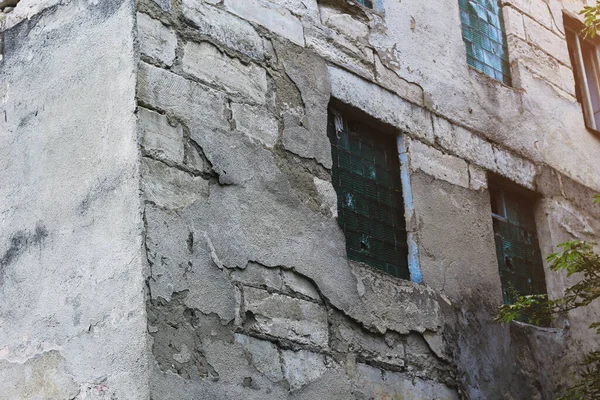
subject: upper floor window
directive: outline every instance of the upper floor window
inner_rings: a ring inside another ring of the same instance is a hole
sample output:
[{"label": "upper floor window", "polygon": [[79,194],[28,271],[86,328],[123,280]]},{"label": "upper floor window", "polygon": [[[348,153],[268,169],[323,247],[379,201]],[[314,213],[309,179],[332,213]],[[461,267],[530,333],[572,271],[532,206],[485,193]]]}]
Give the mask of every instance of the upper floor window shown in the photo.
[{"label": "upper floor window", "polygon": [[466,46],[467,62],[470,66],[501,82],[511,86],[510,67],[508,57],[507,45],[501,6],[499,0],[459,0],[459,6],[461,15],[463,38]]},{"label": "upper floor window", "polygon": [[497,255],[502,286],[504,302],[511,305],[517,296],[521,296],[537,294],[546,294],[546,285],[542,257],[539,247],[534,214],[534,199],[531,194],[524,189],[495,177],[490,177],[490,191],[492,207],[492,215]]},{"label": "upper floor window", "polygon": [[400,278],[409,279],[407,234],[396,136],[379,132],[360,121],[352,120],[350,114],[342,116],[338,113],[329,110],[328,135],[331,142],[333,162],[332,173],[332,183],[337,193],[338,203],[338,222],[346,237],[346,246],[348,258],[368,265]]},{"label": "upper floor window", "polygon": [[582,105],[585,122],[587,127],[596,131],[600,131],[600,75],[599,58],[600,54],[598,49],[599,43],[598,39],[585,39],[581,37],[580,33],[583,27],[582,23],[565,15],[565,29],[568,48],[576,84],[576,93],[577,99]]}]

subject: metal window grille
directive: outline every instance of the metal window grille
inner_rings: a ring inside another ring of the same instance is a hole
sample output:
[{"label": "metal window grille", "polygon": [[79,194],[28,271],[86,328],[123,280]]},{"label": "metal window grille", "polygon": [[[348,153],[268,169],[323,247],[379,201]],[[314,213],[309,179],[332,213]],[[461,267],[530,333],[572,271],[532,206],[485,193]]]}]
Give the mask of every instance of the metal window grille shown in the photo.
[{"label": "metal window grille", "polygon": [[501,280],[504,302],[510,304],[514,303],[516,295],[546,294],[546,285],[542,258],[539,247],[533,211],[533,199],[517,191],[512,191],[500,185],[495,185],[490,188],[493,222],[497,255]]},{"label": "metal window grille", "polygon": [[506,37],[501,7],[498,0],[459,0],[463,37],[466,46],[467,58],[467,64],[493,78],[511,86],[511,79]]},{"label": "metal window grille", "polygon": [[358,3],[364,6],[369,8],[373,8],[373,4],[372,0],[354,0]]},{"label": "metal window grille", "polygon": [[390,275],[404,279],[409,279],[407,237],[396,138],[391,135],[382,134],[360,124],[349,123],[330,110],[328,128],[328,135],[331,141],[333,158],[332,179],[338,198],[338,222],[345,234],[346,240],[347,254],[349,258],[386,272]]}]

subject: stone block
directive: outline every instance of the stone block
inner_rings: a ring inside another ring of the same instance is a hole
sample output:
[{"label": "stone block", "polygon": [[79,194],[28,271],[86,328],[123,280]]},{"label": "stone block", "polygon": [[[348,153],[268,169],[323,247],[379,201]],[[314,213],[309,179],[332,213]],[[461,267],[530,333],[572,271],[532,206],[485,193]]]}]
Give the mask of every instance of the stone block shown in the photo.
[{"label": "stone block", "polygon": [[392,70],[383,65],[379,56],[375,57],[376,78],[378,83],[397,94],[401,97],[418,105],[423,106],[424,104],[424,92],[422,87],[416,84],[407,81],[399,76]]},{"label": "stone block", "polygon": [[485,170],[473,164],[469,164],[469,187],[474,190],[482,190],[487,189],[488,185],[487,180],[487,175]]},{"label": "stone block", "polygon": [[336,30],[336,31],[349,37],[356,41],[366,40],[370,32],[369,26],[346,12],[343,12],[338,9],[326,6],[319,7],[321,22],[325,25]]},{"label": "stone block", "polygon": [[184,47],[182,66],[183,71],[192,75],[212,85],[222,87],[231,94],[241,99],[260,104],[266,104],[267,80],[266,70],[254,64],[243,64],[237,59],[232,58],[221,52],[218,48],[207,42],[198,43],[188,42]]},{"label": "stone block", "polygon": [[170,167],[162,162],[143,157],[142,162],[142,188],[144,192],[144,199],[154,203],[161,207],[172,209],[182,209],[199,200],[207,198],[209,189],[208,181],[200,177],[195,177],[181,170]]},{"label": "stone block", "polygon": [[314,284],[309,280],[297,274],[292,271],[287,270],[283,270],[283,288],[287,291],[305,296],[314,300],[321,300],[320,296]]},{"label": "stone block", "polygon": [[256,60],[260,61],[264,60],[264,48],[262,40],[252,25],[236,16],[198,0],[182,0],[182,12],[185,19],[196,28],[203,35],[208,37],[216,42]]},{"label": "stone block", "polygon": [[461,157],[482,167],[488,169],[493,169],[495,165],[494,152],[491,143],[467,129],[455,125],[453,128],[453,133],[451,146],[449,150]]},{"label": "stone block", "polygon": [[273,3],[276,3],[277,5],[288,9],[291,13],[300,17],[302,21],[310,23],[317,23],[319,19],[319,11],[318,0],[269,0]]},{"label": "stone block", "polygon": [[272,343],[268,341],[258,339],[248,336],[240,334],[235,334],[235,341],[241,344],[245,350],[249,353],[251,358],[250,363],[260,372],[273,382],[278,382],[283,379],[283,375],[278,348]]},{"label": "stone block", "polygon": [[329,140],[325,133],[326,124],[322,125],[323,134],[307,129],[302,121],[306,121],[301,109],[291,109],[285,111],[283,117],[284,124],[283,139],[283,144],[286,149],[304,158],[312,158],[319,162],[326,168],[331,168],[333,162],[331,154],[331,145]]},{"label": "stone block", "polygon": [[398,367],[404,367],[404,357],[405,351],[403,343],[392,343],[388,344],[383,336],[377,336],[367,332],[362,331],[360,327],[352,327],[346,324],[341,324],[336,331],[336,337],[339,341],[341,351],[354,353],[363,359],[367,359],[382,364],[386,364]]},{"label": "stone block", "polygon": [[223,94],[215,91],[204,85],[186,79],[181,76],[165,70],[142,62],[139,67],[138,82],[138,98],[141,103],[150,105],[155,108],[166,112],[170,112],[181,118],[186,122],[194,121],[195,124],[208,130],[218,128],[229,130],[229,122],[226,117],[225,106],[225,98]]},{"label": "stone block", "polygon": [[268,1],[248,0],[225,0],[224,4],[226,9],[244,19],[262,26],[276,34],[285,38],[300,46],[305,46],[303,24],[288,10]]},{"label": "stone block", "polygon": [[507,35],[514,35],[522,39],[526,39],[525,29],[523,19],[523,14],[514,8],[510,7],[502,7],[504,21],[505,31]]},{"label": "stone block", "polygon": [[446,154],[432,147],[426,145],[418,141],[410,141],[409,149],[411,170],[414,171],[420,170],[434,177],[448,182],[457,185],[467,188],[469,187],[469,171],[467,162],[457,157]]},{"label": "stone block", "polygon": [[571,69],[562,64],[555,58],[548,55],[548,53],[515,36],[512,36],[507,38],[511,59],[515,59],[519,60],[519,66],[524,67],[543,79],[570,95],[575,97],[575,87],[574,78],[572,73],[565,73],[565,69],[569,70]]},{"label": "stone block", "polygon": [[376,80],[373,71],[373,55],[368,56],[344,37],[338,34],[333,31],[326,34],[321,30],[307,30],[306,39],[306,46],[325,59],[359,76],[372,81]]},{"label": "stone block", "polygon": [[553,29],[552,19],[552,15],[548,6],[547,1],[541,0],[506,0],[504,3],[504,8],[511,7],[511,6],[525,14],[535,17],[538,22],[544,26],[549,29]]},{"label": "stone block", "polygon": [[566,65],[570,65],[570,59],[566,41],[564,37],[559,35],[527,16],[523,17],[526,36],[525,39],[534,44]]},{"label": "stone block", "polygon": [[433,141],[433,131],[430,113],[424,109],[405,100],[385,89],[343,69],[333,66],[329,66],[329,75],[331,83],[333,97],[340,100],[361,110],[377,119],[425,140]]},{"label": "stone block", "polygon": [[439,358],[445,360],[450,361],[449,353],[446,344],[445,340],[442,334],[436,334],[428,331],[423,333],[423,338],[426,342],[433,353]]},{"label": "stone block", "polygon": [[[365,312],[372,317],[371,326],[382,333],[392,330],[401,334],[406,334],[412,331],[423,332],[427,330],[436,332],[443,323],[443,316],[438,297],[432,289],[423,285],[418,285],[408,281],[400,280],[382,274],[369,267],[362,266],[355,263],[349,263],[356,278],[360,298],[365,305]],[[397,306],[403,304],[402,308]]]},{"label": "stone block", "polygon": [[137,13],[137,19],[138,37],[141,53],[155,61],[163,64],[167,66],[171,66],[175,59],[175,53],[177,46],[177,38],[175,33],[172,29],[167,27],[160,22],[143,13]]},{"label": "stone block", "polygon": [[457,125],[454,125],[447,120],[436,116],[433,120],[433,126],[435,142],[448,151],[464,159],[487,169],[495,169],[495,164],[494,155],[492,145],[484,139],[476,135],[469,130]]},{"label": "stone block", "polygon": [[269,268],[253,262],[249,262],[246,268],[232,271],[231,276],[234,281],[240,282],[246,285],[261,287],[277,290],[281,290],[283,283],[280,268]]},{"label": "stone block", "polygon": [[190,139],[188,139],[188,143],[185,150],[185,158],[184,162],[185,166],[195,174],[210,174],[212,171],[212,167],[208,161],[200,148]]},{"label": "stone block", "polygon": [[593,216],[595,218],[600,219],[600,204],[595,204],[590,200],[599,192],[583,185],[569,177],[561,175],[562,191],[564,192],[564,196],[578,208]]},{"label": "stone block", "polygon": [[285,350],[282,353],[284,373],[285,378],[288,382],[292,391],[300,389],[311,382],[316,380],[327,371],[327,367],[325,363],[325,357],[321,354],[310,352],[305,350],[301,350],[297,352]]},{"label": "stone block", "polygon": [[138,110],[138,127],[141,139],[141,144],[145,151],[154,157],[177,163],[182,163],[184,158],[183,130],[180,124],[173,126],[168,122],[167,117],[154,111],[139,107]]},{"label": "stone block", "polygon": [[237,130],[258,141],[270,148],[274,146],[279,136],[279,125],[278,121],[273,114],[263,107],[240,103],[231,103],[232,117],[236,124]]},{"label": "stone block", "polygon": [[521,185],[533,190],[535,187],[535,178],[536,172],[535,165],[531,162],[515,155],[503,149],[494,146],[494,158],[496,162],[495,172],[512,180]]},{"label": "stone block", "polygon": [[255,331],[275,337],[291,340],[302,344],[313,345],[325,348],[328,346],[328,335],[327,314],[324,307],[315,303],[279,294],[271,294],[265,290],[248,287],[244,287],[244,296],[245,310],[253,314],[254,320],[250,328]]}]

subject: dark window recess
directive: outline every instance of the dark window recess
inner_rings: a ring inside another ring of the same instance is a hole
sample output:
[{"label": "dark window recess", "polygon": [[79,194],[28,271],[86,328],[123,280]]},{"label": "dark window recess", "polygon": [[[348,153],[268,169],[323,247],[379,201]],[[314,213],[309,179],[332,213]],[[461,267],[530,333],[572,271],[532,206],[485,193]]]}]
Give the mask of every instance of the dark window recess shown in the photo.
[{"label": "dark window recess", "polygon": [[496,247],[504,301],[507,305],[515,302],[515,296],[539,294],[546,294],[546,285],[542,258],[539,247],[533,211],[534,207],[534,199],[524,190],[517,187],[490,179],[490,191],[492,206],[492,213]]},{"label": "dark window recess", "polygon": [[358,3],[364,6],[369,8],[373,8],[373,4],[372,0],[354,0]]},{"label": "dark window recess", "polygon": [[396,137],[378,132],[362,124],[350,122],[329,110],[328,133],[331,142],[333,159],[332,178],[338,199],[338,222],[345,234],[348,257],[403,279],[409,279],[407,237]]},{"label": "dark window recess", "polygon": [[463,38],[466,46],[467,62],[470,66],[501,82],[511,86],[511,79],[506,38],[501,5],[499,0],[459,0],[459,4],[462,26]]}]

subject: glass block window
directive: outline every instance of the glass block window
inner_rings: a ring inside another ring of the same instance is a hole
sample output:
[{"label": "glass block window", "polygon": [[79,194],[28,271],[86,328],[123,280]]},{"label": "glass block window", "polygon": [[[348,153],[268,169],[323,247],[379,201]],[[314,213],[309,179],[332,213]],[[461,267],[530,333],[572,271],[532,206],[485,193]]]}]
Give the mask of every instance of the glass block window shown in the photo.
[{"label": "glass block window", "polygon": [[463,37],[466,47],[468,64],[483,73],[506,84],[511,86],[511,80],[506,39],[501,6],[499,0],[459,0]]},{"label": "glass block window", "polygon": [[372,0],[354,0],[358,3],[364,6],[369,8],[373,8],[373,4]]},{"label": "glass block window", "polygon": [[490,180],[490,188],[494,233],[504,301],[507,304],[513,304],[516,295],[546,294],[546,285],[542,258],[538,242],[534,216],[534,199],[527,193],[511,186],[501,184]]},{"label": "glass block window", "polygon": [[345,234],[348,257],[402,279],[409,279],[407,235],[396,137],[378,132],[360,123],[352,122],[329,110],[328,135],[331,142],[333,159],[332,180],[338,199],[338,222]]}]

